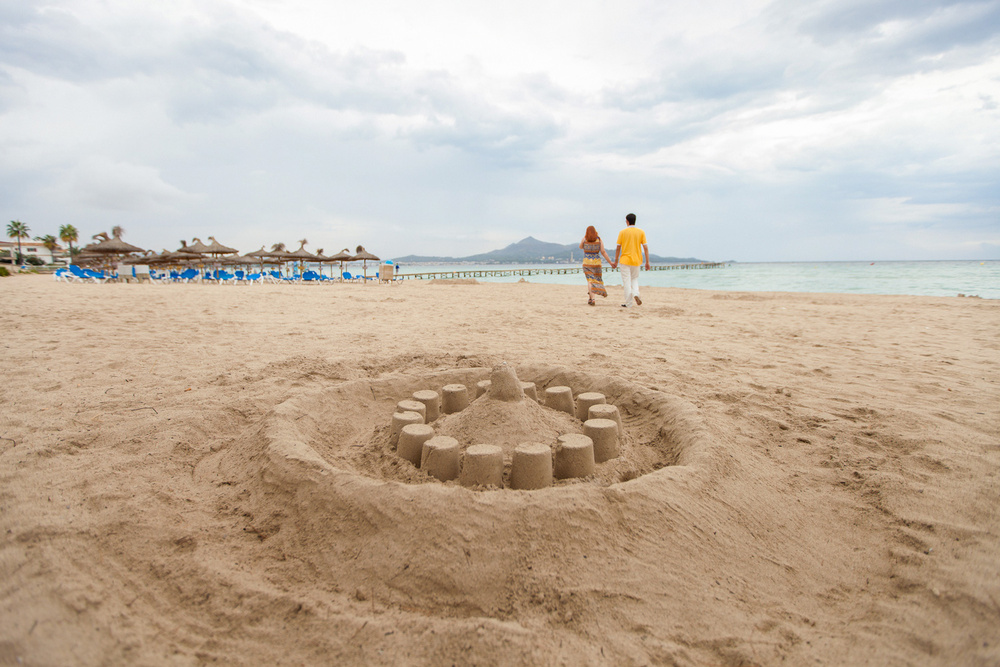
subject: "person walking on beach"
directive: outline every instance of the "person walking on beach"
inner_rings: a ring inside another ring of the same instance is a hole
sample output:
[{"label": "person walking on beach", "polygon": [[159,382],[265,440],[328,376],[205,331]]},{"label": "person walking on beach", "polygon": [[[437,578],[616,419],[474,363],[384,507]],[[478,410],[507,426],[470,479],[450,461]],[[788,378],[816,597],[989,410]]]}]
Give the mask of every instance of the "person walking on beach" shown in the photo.
[{"label": "person walking on beach", "polygon": [[619,263],[623,266],[619,269],[624,291],[624,300],[623,307],[631,307],[633,299],[638,306],[642,304],[639,292],[639,277],[640,269],[645,255],[645,270],[650,271],[649,252],[645,232],[641,229],[635,226],[636,218],[635,213],[629,213],[626,217],[627,226],[618,234],[615,260],[611,264],[613,268],[618,267]]},{"label": "person walking on beach", "polygon": [[610,265],[612,263],[606,251],[603,243],[594,226],[588,226],[585,234],[579,246],[584,252],[582,264],[588,287],[588,305],[595,306],[594,296],[599,295],[603,297],[608,297],[602,278],[602,268],[601,255]]}]

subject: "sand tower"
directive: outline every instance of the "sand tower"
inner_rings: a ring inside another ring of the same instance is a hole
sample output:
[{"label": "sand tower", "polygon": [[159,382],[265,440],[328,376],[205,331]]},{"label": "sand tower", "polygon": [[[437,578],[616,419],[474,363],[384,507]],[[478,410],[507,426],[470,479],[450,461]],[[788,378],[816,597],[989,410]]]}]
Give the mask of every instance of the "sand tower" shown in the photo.
[{"label": "sand tower", "polygon": [[[477,381],[473,391],[465,384],[447,383],[439,391],[424,389],[413,392],[412,398],[397,402],[390,430],[390,445],[395,446],[397,455],[441,481],[456,481],[465,486],[498,488],[505,485],[514,490],[541,489],[552,485],[553,481],[585,477],[596,474],[596,465],[620,456],[623,435],[621,417],[617,407],[607,403],[604,393],[581,392],[574,401],[572,388],[567,386],[546,387],[542,405],[535,382],[521,382],[512,366],[504,362],[494,367],[488,380]],[[508,462],[510,473],[507,479],[504,472]]]},{"label": "sand tower", "polygon": [[521,402],[525,397],[523,388],[513,368],[504,362],[492,369],[489,388],[486,393],[489,399],[507,402]]},{"label": "sand tower", "polygon": [[570,414],[545,408],[526,394],[525,385],[532,385],[520,381],[513,367],[504,362],[493,368],[484,392],[461,411],[441,416],[434,425],[436,433],[453,437],[462,443],[495,445],[501,448],[505,458],[509,461],[518,445],[531,442],[555,443],[559,435],[570,432],[580,432],[580,427]]}]

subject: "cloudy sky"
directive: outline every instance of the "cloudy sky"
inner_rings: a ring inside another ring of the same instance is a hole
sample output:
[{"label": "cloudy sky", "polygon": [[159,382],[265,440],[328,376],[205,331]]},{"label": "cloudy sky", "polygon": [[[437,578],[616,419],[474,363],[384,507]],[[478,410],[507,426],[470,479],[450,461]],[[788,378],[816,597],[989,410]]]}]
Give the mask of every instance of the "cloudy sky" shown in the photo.
[{"label": "cloudy sky", "polygon": [[626,212],[636,212],[656,254],[739,261],[1000,258],[1000,2],[996,0],[702,0],[465,1],[174,0],[157,4],[120,0],[3,0],[0,4],[0,207],[5,220],[22,220],[36,236],[73,223],[85,237],[120,224],[128,242],[158,250],[210,235],[245,252],[278,242],[331,252],[361,244],[384,258],[412,253],[460,256],[495,249],[530,235],[549,242],[576,243],[590,223],[612,240]]}]

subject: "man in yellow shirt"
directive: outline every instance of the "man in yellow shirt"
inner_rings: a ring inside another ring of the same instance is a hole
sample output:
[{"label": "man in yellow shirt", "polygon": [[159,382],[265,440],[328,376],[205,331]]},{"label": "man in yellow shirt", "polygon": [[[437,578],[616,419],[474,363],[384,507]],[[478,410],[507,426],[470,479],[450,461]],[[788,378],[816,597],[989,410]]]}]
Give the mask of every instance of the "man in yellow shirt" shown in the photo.
[{"label": "man in yellow shirt", "polygon": [[639,292],[639,275],[644,255],[645,259],[645,270],[650,271],[649,252],[645,232],[641,229],[635,226],[636,218],[635,214],[631,213],[626,216],[627,226],[618,234],[615,258],[612,267],[618,267],[620,259],[621,266],[619,270],[624,290],[624,300],[623,307],[631,307],[633,299],[638,306],[642,304]]}]

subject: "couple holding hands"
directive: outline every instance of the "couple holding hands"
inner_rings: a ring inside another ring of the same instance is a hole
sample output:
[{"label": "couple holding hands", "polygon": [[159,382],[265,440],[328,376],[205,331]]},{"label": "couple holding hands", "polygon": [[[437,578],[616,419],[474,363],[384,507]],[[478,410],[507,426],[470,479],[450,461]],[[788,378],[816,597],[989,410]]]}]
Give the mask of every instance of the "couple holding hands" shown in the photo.
[{"label": "couple holding hands", "polygon": [[626,227],[620,231],[617,240],[616,255],[613,261],[609,258],[602,241],[593,226],[589,226],[579,247],[584,251],[583,268],[588,284],[588,303],[595,306],[594,295],[608,296],[603,283],[601,256],[614,268],[619,268],[624,290],[624,302],[621,307],[632,307],[633,301],[638,305],[642,304],[639,292],[639,272],[645,256],[645,270],[650,270],[649,254],[645,232],[636,226],[636,215],[631,213],[626,216]]}]

